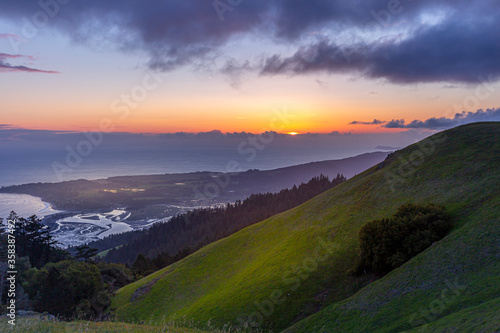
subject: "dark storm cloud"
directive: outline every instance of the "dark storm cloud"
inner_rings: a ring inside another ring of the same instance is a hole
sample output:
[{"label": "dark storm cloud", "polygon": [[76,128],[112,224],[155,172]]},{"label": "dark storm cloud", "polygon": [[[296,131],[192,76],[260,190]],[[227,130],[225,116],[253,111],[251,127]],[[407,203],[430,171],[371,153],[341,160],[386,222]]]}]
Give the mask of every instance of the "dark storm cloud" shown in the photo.
[{"label": "dark storm cloud", "polygon": [[[338,0],[256,0],[227,1],[185,0],[165,1],[99,0],[77,1],[48,0],[36,1],[20,0],[16,1],[0,0],[1,8],[0,17],[18,22],[24,39],[30,39],[28,32],[47,27],[55,28],[70,36],[76,41],[105,47],[110,45],[129,52],[146,52],[150,57],[148,67],[160,70],[170,70],[221,54],[222,47],[231,39],[237,39],[247,35],[261,36],[280,45],[290,45],[299,49],[291,56],[276,55],[266,56],[263,64],[250,65],[247,59],[224,65],[221,71],[236,78],[236,85],[242,72],[257,71],[266,74],[290,73],[303,74],[314,72],[343,73],[359,73],[370,78],[384,78],[397,83],[445,81],[450,82],[476,82],[479,75],[491,75],[497,80],[500,76],[500,49],[499,42],[500,2],[495,0],[470,1],[462,0],[421,1],[393,0],[342,1]],[[388,35],[377,40],[336,40],[331,37],[355,29],[368,33],[375,28]],[[388,33],[403,25],[410,28],[410,34],[402,39]],[[445,17],[431,23],[424,14],[442,13]],[[314,41],[312,36],[318,32],[324,38],[320,41]],[[218,10],[213,4],[218,3]]]},{"label": "dark storm cloud", "polygon": [[404,119],[396,120],[392,120],[383,126],[389,128],[423,129],[445,129],[465,124],[476,122],[500,121],[500,108],[496,109],[478,110],[475,112],[466,112],[458,113],[452,118],[448,118],[444,117],[438,118],[433,117],[423,121],[415,120],[407,124]]},{"label": "dark storm cloud", "polygon": [[277,74],[281,73],[302,74],[318,72],[343,73],[354,72],[370,78],[384,78],[397,83],[432,82],[480,82],[480,78],[491,75],[496,81],[500,76],[500,26],[500,20],[486,20],[469,25],[462,22],[449,22],[445,24],[419,29],[411,38],[401,41],[391,40],[380,43],[359,44],[354,46],[348,46],[338,45],[329,41],[322,41],[302,48],[290,57],[272,56],[266,59],[262,74]]},{"label": "dark storm cloud", "polygon": [[146,52],[150,57],[148,67],[161,70],[171,70],[201,58],[214,51],[231,37],[241,33],[247,33],[263,23],[263,17],[256,15],[261,7],[267,8],[266,4],[255,5],[251,2],[246,3],[230,14],[231,18],[221,23],[211,1],[200,0],[154,1],[134,1],[130,0],[120,1],[107,0],[71,1],[64,5],[54,0],[40,1],[51,4],[42,9],[35,1],[0,1],[2,8],[0,16],[16,20],[27,37],[39,28],[36,23],[44,21],[42,13],[46,13],[46,24],[42,24],[40,28],[51,27],[71,36],[75,41],[100,46],[108,44],[130,52]]}]

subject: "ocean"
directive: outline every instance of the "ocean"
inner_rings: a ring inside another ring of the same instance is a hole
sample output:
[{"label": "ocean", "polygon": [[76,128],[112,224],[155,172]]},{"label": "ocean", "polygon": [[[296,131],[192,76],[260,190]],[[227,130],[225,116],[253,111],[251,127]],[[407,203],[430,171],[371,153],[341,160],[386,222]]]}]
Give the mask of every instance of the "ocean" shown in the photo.
[{"label": "ocean", "polygon": [[41,218],[53,214],[60,212],[53,209],[49,204],[44,202],[39,198],[33,196],[20,194],[4,194],[0,193],[0,218],[7,218],[11,211],[15,211],[19,216],[23,217],[27,217],[32,215],[36,215]]},{"label": "ocean", "polygon": [[[43,182],[54,182],[81,179],[100,179],[113,176],[176,173],[203,171],[227,171],[228,162],[235,161],[242,170],[255,169],[266,170],[317,161],[337,159],[354,156],[375,150],[361,147],[345,149],[323,147],[309,147],[277,146],[269,145],[250,154],[248,149],[244,155],[235,146],[175,147],[156,147],[148,149],[127,148],[111,149],[101,147],[82,159],[78,165],[66,164],[67,151],[63,149],[26,148],[22,149],[0,149],[0,186],[5,186]],[[146,227],[155,221],[146,220],[139,223],[129,223],[126,211],[106,213],[75,214],[56,220],[57,229],[52,232],[62,246],[79,245],[91,240],[98,239],[110,234]],[[0,217],[6,218],[13,209],[19,216],[26,217],[34,214],[41,218],[58,212],[39,198],[27,195],[9,194],[0,194]],[[53,167],[54,163],[64,166],[66,172],[57,174]]]},{"label": "ocean", "polygon": [[249,154],[244,155],[239,153],[237,147],[191,147],[175,148],[169,147],[150,149],[96,149],[88,157],[83,157],[80,164],[76,167],[67,168],[57,173],[53,167],[54,162],[60,166],[67,166],[66,162],[67,152],[63,149],[44,149],[0,150],[0,187],[30,183],[45,182],[54,182],[81,179],[100,179],[114,176],[196,172],[197,171],[227,171],[226,167],[230,161],[236,161],[243,170],[253,169],[266,170],[317,161],[329,160],[355,156],[363,153],[375,151],[375,149],[364,147],[345,149],[320,147],[316,148],[312,147],[302,148],[269,146],[260,151],[255,150],[255,155]]}]

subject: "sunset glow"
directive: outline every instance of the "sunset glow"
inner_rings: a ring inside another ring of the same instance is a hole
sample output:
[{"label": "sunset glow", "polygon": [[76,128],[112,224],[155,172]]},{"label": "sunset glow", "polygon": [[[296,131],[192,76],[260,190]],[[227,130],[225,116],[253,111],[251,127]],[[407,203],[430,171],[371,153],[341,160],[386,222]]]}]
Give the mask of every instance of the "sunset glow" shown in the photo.
[{"label": "sunset glow", "polygon": [[[14,32],[0,34],[0,63],[4,62],[2,74],[2,123],[21,128],[53,130],[88,131],[97,128],[104,118],[112,121],[115,131],[138,133],[203,132],[217,129],[226,132],[260,132],[272,129],[273,110],[286,109],[295,117],[279,128],[276,132],[329,133],[333,131],[359,133],[391,132],[395,130],[384,125],[389,121],[405,119],[406,123],[433,118],[453,118],[456,113],[484,110],[500,105],[500,94],[491,93],[500,90],[498,82],[484,73],[485,82],[473,83],[466,76],[449,84],[447,77],[425,78],[411,77],[394,79],[389,72],[378,78],[357,75],[347,69],[334,74],[327,69],[287,75],[269,67],[266,76],[256,70],[241,70],[227,57],[232,56],[256,66],[259,54],[271,55],[282,50],[283,57],[294,52],[285,52],[282,44],[274,42],[272,32],[258,44],[252,37],[252,30],[236,42],[240,51],[222,45],[225,56],[215,57],[213,63],[193,58],[194,67],[187,64],[157,71],[147,66],[156,55],[142,40],[137,42],[145,48],[143,52],[124,53],[111,46],[101,51],[79,44],[67,30],[60,30],[57,25],[47,27],[44,31],[58,31],[58,34],[41,33],[27,43],[20,43],[14,51],[12,41],[24,34],[14,15],[5,10],[5,16],[0,19],[0,32]],[[209,5],[203,9],[208,27],[221,24]],[[190,36],[186,35],[186,46],[176,46],[179,50],[190,47]],[[160,34],[149,37],[169,41],[169,36]],[[245,14],[241,6],[230,20]],[[149,34],[148,22],[144,21],[140,29]],[[110,45],[121,41],[109,36]],[[381,124],[369,124],[374,119],[380,120]],[[64,54],[53,53],[55,49],[64,50]],[[439,24],[443,19],[437,20],[432,24]],[[299,40],[293,46],[301,47]],[[89,40],[98,36],[88,35]],[[396,32],[388,29],[389,35]],[[72,11],[69,4],[66,9]]]},{"label": "sunset glow", "polygon": [[498,257],[493,251],[498,242],[500,119],[500,0],[365,0],[179,0],[175,1],[105,0],[0,0],[0,229],[1,327],[20,324],[18,331],[82,331],[269,332],[326,332],[479,331],[498,331]]}]

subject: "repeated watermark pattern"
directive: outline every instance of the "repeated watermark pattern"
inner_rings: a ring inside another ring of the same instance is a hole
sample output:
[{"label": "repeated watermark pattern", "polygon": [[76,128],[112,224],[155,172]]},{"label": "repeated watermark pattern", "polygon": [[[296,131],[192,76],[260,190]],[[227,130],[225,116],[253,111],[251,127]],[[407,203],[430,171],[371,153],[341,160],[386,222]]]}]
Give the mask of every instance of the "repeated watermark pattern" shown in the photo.
[{"label": "repeated watermark pattern", "polygon": [[425,140],[418,143],[415,150],[414,150],[405,158],[399,154],[398,157],[398,166],[395,170],[395,172],[387,171],[385,173],[385,179],[388,184],[391,191],[395,193],[397,185],[403,185],[407,178],[414,174],[427,158],[434,154],[436,150],[436,146],[447,141],[447,136],[445,133],[441,132]]},{"label": "repeated watermark pattern", "polygon": [[236,7],[241,5],[244,1],[245,0],[214,0],[212,4],[214,9],[222,23],[225,19],[225,16],[224,16],[226,12],[233,12],[235,8]]},{"label": "repeated watermark pattern", "polygon": [[475,110],[481,107],[481,103],[487,100],[492,97],[496,90],[494,83],[494,79],[491,73],[487,78],[481,75],[477,79],[477,83],[473,93],[469,94],[463,98],[462,103],[455,103],[451,108],[447,110],[447,116],[452,117],[459,113],[463,112],[465,110]]},{"label": "repeated watermark pattern", "polygon": [[429,323],[435,321],[444,311],[447,307],[457,300],[457,298],[463,294],[467,288],[467,285],[462,285],[458,283],[458,278],[453,282],[445,280],[446,287],[442,289],[440,295],[430,302],[427,307],[419,309],[419,310],[410,316],[409,323],[412,327],[420,327],[418,332],[426,332]]},{"label": "repeated watermark pattern", "polygon": [[111,111],[118,119],[105,117],[100,120],[97,127],[90,131],[81,133],[85,138],[80,140],[74,147],[67,145],[65,148],[67,152],[64,162],[54,161],[51,166],[58,180],[63,182],[65,174],[70,174],[81,165],[85,157],[90,156],[95,148],[101,145],[104,140],[104,134],[110,133],[114,131],[118,121],[124,121],[131,115],[132,111],[136,109],[145,101],[152,91],[158,88],[163,81],[165,76],[157,72],[147,72],[143,78],[140,84],[136,85],[130,89],[130,91],[113,100],[110,106]]},{"label": "repeated watermark pattern", "polygon": [[72,0],[47,0],[45,1],[41,0],[36,2],[40,9],[33,13],[32,17],[23,17],[21,20],[21,36],[17,36],[13,34],[7,37],[15,53],[19,53],[20,45],[25,44],[37,37],[41,29],[43,29],[48,26],[49,22],[57,16],[61,10],[61,6],[68,4]]},{"label": "repeated watermark pattern", "polygon": [[[353,37],[350,44],[354,46],[339,45],[339,54],[341,53],[347,63],[351,63],[352,57],[357,51],[356,45],[360,42],[366,43],[369,42],[368,35],[378,28],[386,28],[393,24],[394,17],[402,13],[404,8],[403,2],[410,2],[413,0],[407,0],[403,1],[397,0],[388,0],[384,9],[377,11],[371,10],[369,13],[373,19],[369,21],[360,28],[355,28],[353,32]],[[214,10],[221,22],[224,22],[226,18],[225,14],[234,12],[235,8],[244,3],[244,0],[214,0],[212,3]]]},{"label": "repeated watermark pattern", "polygon": [[302,260],[301,264],[287,270],[281,275],[281,280],[285,288],[281,289],[274,289],[265,300],[256,300],[252,303],[255,310],[249,314],[241,315],[237,319],[239,329],[245,329],[250,328],[255,329],[260,327],[264,324],[266,319],[273,315],[277,306],[284,304],[288,298],[292,296],[293,292],[297,291],[308,278],[318,269],[320,264],[324,262],[335,253],[339,245],[331,241],[332,235],[326,240],[320,237],[317,238],[317,245],[312,255]]},{"label": "repeated watermark pattern", "polygon": [[[250,135],[238,145],[237,150],[239,155],[243,157],[245,162],[249,163],[254,162],[260,152],[264,151],[275,139],[277,133],[283,131],[288,124],[295,118],[294,114],[288,112],[284,106],[273,110],[273,114],[270,120],[268,128],[263,129],[262,133],[257,135]],[[215,198],[220,195],[222,190],[226,188],[231,183],[231,178],[243,171],[241,163],[235,160],[231,160],[226,163],[225,169],[225,173],[221,174],[215,173],[211,173],[212,181],[204,185],[202,191],[197,187],[193,188],[195,196],[195,200],[206,200]]]},{"label": "repeated watermark pattern", "polygon": [[[447,136],[443,131],[417,144],[417,148],[409,154],[408,160],[398,155],[398,166],[395,172],[385,171],[385,179],[388,184],[391,191],[396,192],[396,185],[401,185],[405,182],[407,178],[414,174],[418,167],[422,165],[426,159],[435,153],[437,145],[446,142]],[[474,92],[464,97],[461,103],[455,103],[451,108],[447,110],[447,116],[450,118],[462,115],[465,109],[474,110],[480,107],[480,102],[490,98],[496,90],[493,84],[493,77],[491,74],[486,78],[480,75]]]},{"label": "repeated watermark pattern", "polygon": [[[370,41],[368,37],[373,31],[379,28],[388,28],[393,22],[394,17],[402,13],[404,8],[404,7],[400,0],[389,0],[387,3],[385,8],[378,11],[371,10],[370,15],[373,19],[369,21],[360,28],[355,28],[352,35],[351,46],[339,45],[339,49],[348,64],[352,62],[352,57],[358,50],[356,45],[369,43]],[[411,2],[413,0],[406,0],[407,2]]]}]

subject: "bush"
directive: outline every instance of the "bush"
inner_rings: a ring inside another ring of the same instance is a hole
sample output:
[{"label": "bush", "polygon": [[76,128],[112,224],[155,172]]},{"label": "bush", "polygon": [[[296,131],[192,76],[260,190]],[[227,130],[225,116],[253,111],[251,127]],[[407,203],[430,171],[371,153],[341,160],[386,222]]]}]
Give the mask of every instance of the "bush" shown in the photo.
[{"label": "bush", "polygon": [[124,265],[120,264],[108,263],[101,262],[97,263],[103,282],[109,292],[112,293],[124,286],[133,282],[133,272]]},{"label": "bush", "polygon": [[102,282],[99,270],[96,265],[88,263],[68,260],[55,263],[50,263],[39,269],[34,268],[25,273],[23,286],[30,297],[33,301],[35,310],[39,312],[47,312],[51,314],[59,316],[65,319],[71,319],[76,315],[82,317],[91,317],[96,315],[102,308],[106,304],[97,304],[97,308],[92,306],[102,285]]},{"label": "bush", "polygon": [[390,218],[385,218],[368,222],[361,229],[359,234],[360,250],[360,259],[355,272],[359,273],[366,270],[381,274],[384,274],[401,265],[446,235],[451,228],[450,216],[446,212],[444,207],[433,204],[420,205],[414,204],[405,204],[398,208],[397,212]]}]

